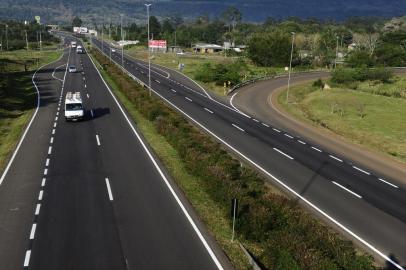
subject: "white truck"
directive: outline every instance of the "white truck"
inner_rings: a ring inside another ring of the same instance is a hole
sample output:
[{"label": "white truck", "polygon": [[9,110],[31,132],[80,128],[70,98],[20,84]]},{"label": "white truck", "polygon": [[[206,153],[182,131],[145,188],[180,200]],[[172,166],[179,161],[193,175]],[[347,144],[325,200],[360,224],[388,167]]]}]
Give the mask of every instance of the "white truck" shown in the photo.
[{"label": "white truck", "polygon": [[72,48],[76,48],[77,44],[77,42],[75,41],[71,41],[71,46]]},{"label": "white truck", "polygon": [[67,121],[74,121],[83,120],[84,116],[84,109],[81,97],[80,92],[74,92],[76,93],[68,92],[67,92],[65,100],[65,110],[64,114],[66,122]]}]

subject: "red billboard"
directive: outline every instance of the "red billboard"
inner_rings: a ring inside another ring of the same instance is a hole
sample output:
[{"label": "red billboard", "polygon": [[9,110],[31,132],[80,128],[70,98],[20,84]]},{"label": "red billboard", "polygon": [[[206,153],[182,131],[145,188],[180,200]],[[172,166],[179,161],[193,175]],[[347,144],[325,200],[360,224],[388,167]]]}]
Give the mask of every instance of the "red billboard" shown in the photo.
[{"label": "red billboard", "polygon": [[167,41],[165,40],[150,40],[149,43],[149,47],[151,48],[166,49],[167,47]]}]

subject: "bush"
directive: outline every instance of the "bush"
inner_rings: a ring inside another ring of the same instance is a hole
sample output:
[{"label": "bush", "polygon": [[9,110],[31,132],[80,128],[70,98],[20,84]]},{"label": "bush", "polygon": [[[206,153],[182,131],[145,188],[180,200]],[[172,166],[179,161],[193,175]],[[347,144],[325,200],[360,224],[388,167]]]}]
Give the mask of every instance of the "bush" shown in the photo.
[{"label": "bush", "polygon": [[[206,192],[212,201],[218,205],[219,209],[223,209],[223,214],[229,216],[229,206],[231,198],[238,198],[241,205],[236,225],[236,229],[242,241],[255,241],[260,247],[260,257],[269,269],[374,269],[372,257],[361,255],[357,255],[351,242],[342,240],[338,235],[316,221],[302,210],[295,202],[280,195],[273,194],[266,187],[262,178],[253,170],[244,166],[240,166],[240,162],[225,151],[219,143],[192,125],[181,115],[154,96],[150,97],[145,90],[128,76],[123,77],[121,70],[116,66],[109,63],[108,59],[96,51],[91,51],[101,65],[106,64],[106,70],[120,90],[132,103],[139,113],[153,122],[157,132],[165,138],[178,153],[188,172],[201,180]],[[210,70],[214,68],[206,66]]]},{"label": "bush", "polygon": [[364,67],[365,68],[351,69],[337,69],[332,72],[332,76],[331,78],[332,82],[339,84],[346,84],[348,85],[355,82],[360,82],[370,80],[376,81],[380,81],[384,83],[388,83],[393,76],[393,74],[390,70],[382,68],[369,69]]},{"label": "bush", "polygon": [[372,67],[375,65],[375,61],[373,57],[370,56],[368,52],[362,50],[358,50],[351,53],[348,57],[346,63],[347,61],[348,66],[352,67],[353,68],[368,67]]},{"label": "bush", "polygon": [[241,71],[245,64],[241,64],[239,61],[235,63],[226,65],[227,64],[217,64],[214,66],[209,63],[204,64],[198,69],[194,78],[197,80],[207,83],[213,82],[219,85],[230,82],[232,86],[237,84],[241,82]]}]

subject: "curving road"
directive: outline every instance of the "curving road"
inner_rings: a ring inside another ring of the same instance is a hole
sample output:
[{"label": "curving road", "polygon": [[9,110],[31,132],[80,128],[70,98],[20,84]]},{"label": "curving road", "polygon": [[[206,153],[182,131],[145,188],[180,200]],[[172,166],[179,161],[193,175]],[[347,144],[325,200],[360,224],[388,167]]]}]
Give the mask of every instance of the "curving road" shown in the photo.
[{"label": "curving road", "polygon": [[[386,261],[399,269],[403,269],[396,260],[406,264],[406,241],[406,192],[404,184],[382,174],[378,171],[346,159],[318,145],[297,136],[296,132],[284,132],[267,119],[258,119],[238,111],[214,96],[210,96],[192,81],[177,72],[167,68],[153,65],[151,77],[152,91],[197,126],[212,136],[262,173],[272,182],[286,191],[333,226],[358,243],[382,262]],[[148,84],[148,71],[145,63],[124,55],[124,69],[130,76],[144,84]],[[110,52],[107,43],[102,44],[99,40],[93,39],[94,46],[109,56]],[[116,64],[121,65],[121,52],[112,53],[112,59]]]}]

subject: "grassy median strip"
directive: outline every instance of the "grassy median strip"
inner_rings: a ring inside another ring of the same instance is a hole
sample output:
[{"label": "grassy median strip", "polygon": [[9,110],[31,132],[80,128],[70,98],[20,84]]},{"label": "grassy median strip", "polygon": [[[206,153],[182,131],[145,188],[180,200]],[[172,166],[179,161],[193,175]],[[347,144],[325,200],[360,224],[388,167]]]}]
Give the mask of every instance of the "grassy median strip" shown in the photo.
[{"label": "grassy median strip", "polygon": [[52,62],[58,58],[62,52],[50,52],[44,53],[36,51],[32,51],[20,50],[21,51],[4,52],[0,54],[0,146],[0,172],[2,172],[6,165],[21,136],[24,129],[31,117],[36,106],[36,93],[33,87],[32,80],[32,76],[37,66]]},{"label": "grassy median strip", "polygon": [[344,240],[336,233],[313,218],[292,200],[271,191],[260,176],[248,166],[243,166],[216,141],[191,124],[182,116],[156,97],[149,97],[148,92],[127,76],[123,76],[122,71],[99,52],[95,50],[91,52],[98,62],[103,75],[121,101],[134,118],[143,134],[169,171],[227,255],[237,269],[249,269],[245,258],[236,243],[230,244],[231,229],[230,210],[230,198],[239,198],[240,208],[236,225],[237,241],[247,247],[267,269],[375,269],[372,258],[356,251],[352,243]]},{"label": "grassy median strip", "polygon": [[290,92],[290,104],[286,105],[286,90],[281,92],[278,97],[278,103],[282,105],[285,110],[297,118],[319,127],[326,128],[350,141],[387,154],[401,161],[406,162],[406,123],[405,119],[406,111],[406,98],[394,97],[384,96],[390,93],[397,93],[394,89],[402,89],[405,81],[403,77],[399,77],[393,85],[386,84],[379,88],[384,95],[378,94],[378,87],[372,84],[368,87],[370,82],[365,82],[360,85],[357,90],[354,90],[343,87],[322,90],[309,83],[293,87]]}]

